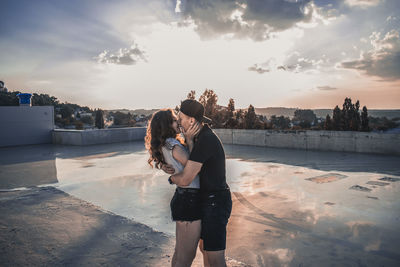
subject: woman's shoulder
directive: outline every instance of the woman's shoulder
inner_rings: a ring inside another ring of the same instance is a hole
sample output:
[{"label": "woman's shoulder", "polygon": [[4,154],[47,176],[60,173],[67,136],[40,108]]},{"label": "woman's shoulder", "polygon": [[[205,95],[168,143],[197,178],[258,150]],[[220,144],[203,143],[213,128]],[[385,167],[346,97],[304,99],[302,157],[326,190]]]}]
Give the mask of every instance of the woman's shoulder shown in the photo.
[{"label": "woman's shoulder", "polygon": [[169,149],[171,150],[173,149],[175,145],[182,145],[177,139],[173,138],[167,138],[165,144],[166,142],[165,146]]}]

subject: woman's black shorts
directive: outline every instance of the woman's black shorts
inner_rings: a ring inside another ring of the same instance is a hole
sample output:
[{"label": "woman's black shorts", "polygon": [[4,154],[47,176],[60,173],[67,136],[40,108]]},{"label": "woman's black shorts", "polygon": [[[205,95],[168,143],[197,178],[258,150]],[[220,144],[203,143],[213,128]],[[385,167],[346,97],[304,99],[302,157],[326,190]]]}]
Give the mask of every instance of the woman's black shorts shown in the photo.
[{"label": "woman's black shorts", "polygon": [[201,198],[199,189],[189,188],[183,188],[177,187],[174,195],[170,203],[171,210],[172,216],[173,221],[191,221],[200,220],[202,215],[201,210]]}]

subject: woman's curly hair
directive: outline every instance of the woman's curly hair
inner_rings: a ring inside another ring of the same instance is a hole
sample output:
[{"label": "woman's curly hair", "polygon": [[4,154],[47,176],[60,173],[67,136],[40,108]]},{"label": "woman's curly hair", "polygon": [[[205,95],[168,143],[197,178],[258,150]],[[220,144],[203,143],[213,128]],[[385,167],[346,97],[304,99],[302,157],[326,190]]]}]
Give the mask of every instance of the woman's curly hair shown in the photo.
[{"label": "woman's curly hair", "polygon": [[176,132],[172,126],[174,120],[177,120],[175,113],[172,109],[162,109],[153,114],[151,119],[148,124],[147,131],[145,138],[145,146],[148,151],[150,155],[148,161],[149,165],[153,167],[153,163],[154,161],[156,169],[160,169],[161,165],[166,163],[163,156],[162,148],[165,144],[166,138],[175,138],[183,144],[183,140],[180,135]]}]

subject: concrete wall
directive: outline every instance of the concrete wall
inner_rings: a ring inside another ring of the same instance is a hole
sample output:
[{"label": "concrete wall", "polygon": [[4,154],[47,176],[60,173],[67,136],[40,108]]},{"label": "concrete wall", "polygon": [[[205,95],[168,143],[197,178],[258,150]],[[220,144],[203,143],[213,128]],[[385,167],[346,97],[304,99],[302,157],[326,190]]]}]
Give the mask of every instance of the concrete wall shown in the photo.
[{"label": "concrete wall", "polygon": [[54,106],[0,106],[0,147],[34,144],[52,143],[52,135],[51,133],[54,128]]},{"label": "concrete wall", "polygon": [[265,130],[220,129],[213,129],[220,138],[222,142],[226,144],[249,145],[282,148],[289,148],[311,150],[338,151],[349,152],[372,153],[400,155],[400,134],[367,133],[363,132],[337,131],[287,131]]},{"label": "concrete wall", "polygon": [[143,141],[146,134],[146,127],[131,127],[127,128],[102,129],[88,130],[75,130],[55,129],[53,132],[53,144],[74,145],[89,145],[100,144],[113,143],[135,141]]}]

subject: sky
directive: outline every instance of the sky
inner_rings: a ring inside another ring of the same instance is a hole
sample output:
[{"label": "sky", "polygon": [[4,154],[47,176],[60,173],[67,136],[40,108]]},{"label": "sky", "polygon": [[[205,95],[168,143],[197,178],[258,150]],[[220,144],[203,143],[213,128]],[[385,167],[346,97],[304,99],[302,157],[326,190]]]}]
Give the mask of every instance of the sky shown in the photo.
[{"label": "sky", "polygon": [[95,108],[109,109],[126,108],[130,109],[175,107],[194,89],[198,98],[207,89],[212,89],[218,96],[218,104],[227,105],[230,98],[235,100],[236,108],[246,108],[251,104],[256,107],[332,108],[342,105],[345,97],[350,97],[371,109],[400,109],[400,0],[238,0],[234,1],[224,0],[175,1],[169,0],[117,1],[95,0],[2,0],[0,4],[1,15],[0,28],[0,78],[9,90],[30,93],[42,93],[56,96],[59,100]]}]

